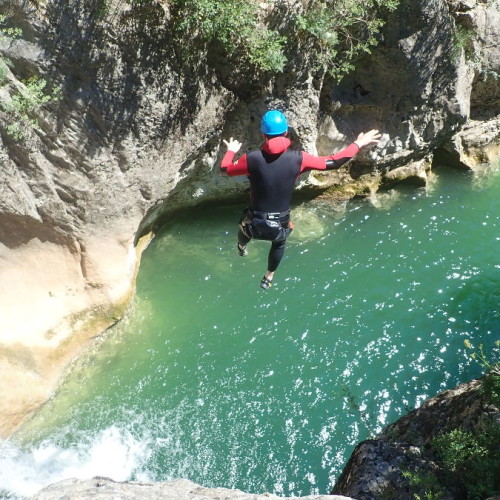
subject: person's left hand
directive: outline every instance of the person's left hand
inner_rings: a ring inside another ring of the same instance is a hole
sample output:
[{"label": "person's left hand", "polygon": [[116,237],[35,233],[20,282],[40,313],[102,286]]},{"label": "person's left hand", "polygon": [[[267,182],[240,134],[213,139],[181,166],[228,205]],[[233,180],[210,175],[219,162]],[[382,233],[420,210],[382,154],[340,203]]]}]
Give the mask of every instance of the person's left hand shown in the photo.
[{"label": "person's left hand", "polygon": [[361,148],[370,144],[379,142],[382,135],[378,130],[374,129],[367,132],[363,132],[359,134],[355,142],[359,148]]},{"label": "person's left hand", "polygon": [[227,147],[228,151],[233,151],[231,152],[237,153],[241,147],[242,145],[242,143],[236,140],[231,137],[229,141],[223,140],[224,143]]}]

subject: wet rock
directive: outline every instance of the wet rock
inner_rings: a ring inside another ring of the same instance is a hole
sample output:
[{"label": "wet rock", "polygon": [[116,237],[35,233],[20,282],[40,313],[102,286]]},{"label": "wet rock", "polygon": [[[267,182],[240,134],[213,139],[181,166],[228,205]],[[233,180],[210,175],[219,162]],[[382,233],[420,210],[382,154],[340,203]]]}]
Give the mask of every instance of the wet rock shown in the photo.
[{"label": "wet rock", "polygon": [[407,165],[390,170],[384,174],[384,185],[391,186],[402,183],[418,187],[425,187],[428,182],[428,177],[427,173],[430,169],[430,163],[425,159],[418,162],[412,162]]}]

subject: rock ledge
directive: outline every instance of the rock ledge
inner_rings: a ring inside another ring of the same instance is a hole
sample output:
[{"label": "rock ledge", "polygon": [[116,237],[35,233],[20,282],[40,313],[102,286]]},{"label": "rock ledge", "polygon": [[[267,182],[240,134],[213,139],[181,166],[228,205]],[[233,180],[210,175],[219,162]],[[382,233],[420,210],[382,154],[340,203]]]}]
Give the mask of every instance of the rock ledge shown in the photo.
[{"label": "rock ledge", "polygon": [[[116,499],[125,500],[207,500],[211,499],[224,500],[269,500],[275,499],[286,500],[288,499],[270,494],[251,494],[236,490],[221,488],[206,488],[184,479],[178,479],[166,482],[153,483],[137,482],[127,482],[121,483],[113,481],[108,478],[97,477],[87,480],[67,479],[44,488],[29,500],[79,500],[83,499],[102,500]],[[300,497],[304,500],[355,500],[344,496],[319,495],[315,496]]]}]

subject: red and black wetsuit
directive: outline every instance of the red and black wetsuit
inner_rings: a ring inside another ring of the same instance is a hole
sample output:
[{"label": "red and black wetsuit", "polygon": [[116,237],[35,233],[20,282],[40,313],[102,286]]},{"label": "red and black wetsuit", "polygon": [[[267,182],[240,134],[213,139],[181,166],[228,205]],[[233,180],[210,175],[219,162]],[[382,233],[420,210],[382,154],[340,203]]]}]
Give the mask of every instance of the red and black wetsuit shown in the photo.
[{"label": "red and black wetsuit", "polygon": [[300,174],[310,170],[327,170],[339,168],[359,152],[359,147],[353,143],[340,152],[330,156],[315,156],[302,151],[289,150],[291,142],[287,137],[279,136],[266,141],[262,149],[244,155],[234,162],[235,152],[227,151],[221,163],[221,170],[226,171],[229,176],[247,175],[250,181],[251,193],[251,199],[250,208],[255,211],[268,212],[283,212],[290,209],[291,199],[296,180]]},{"label": "red and black wetsuit", "polygon": [[[325,170],[338,169],[358,153],[359,147],[354,143],[334,155],[328,156],[315,156],[302,151],[289,150],[291,142],[286,136],[279,136],[267,140],[261,150],[257,150],[243,155],[235,162],[235,152],[227,151],[222,161],[220,169],[230,176],[248,175],[251,193],[250,206],[250,212],[271,213],[287,213],[280,222],[288,224],[290,207],[292,195],[296,180],[302,173],[311,170]],[[273,243],[269,256],[269,271],[274,271],[281,260],[284,250],[285,240]],[[249,236],[241,231],[238,236],[240,243],[243,247],[250,240]]]}]

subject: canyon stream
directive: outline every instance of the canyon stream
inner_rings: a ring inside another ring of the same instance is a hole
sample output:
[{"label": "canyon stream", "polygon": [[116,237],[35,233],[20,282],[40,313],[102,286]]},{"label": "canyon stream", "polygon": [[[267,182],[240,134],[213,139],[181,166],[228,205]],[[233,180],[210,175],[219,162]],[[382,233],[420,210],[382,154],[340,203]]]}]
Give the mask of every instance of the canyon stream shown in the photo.
[{"label": "canyon stream", "polygon": [[453,171],[444,167],[436,169],[432,183],[426,189],[404,188],[378,193],[368,200],[353,200],[340,207],[319,201],[296,202],[292,214],[295,226],[271,291],[258,288],[267,263],[268,242],[251,241],[247,258],[237,255],[235,234],[244,203],[210,206],[182,211],[166,223],[143,254],[135,296],[124,319],[98,339],[66,375],[54,397],[10,439],[0,444],[0,498],[24,498],[50,483],[70,477],[106,476],[116,480],[162,481],[182,477],[208,487],[237,488],[247,492],[295,496],[329,493],[356,444],[440,392],[481,375],[483,370],[464,345],[465,339],[490,354],[500,336],[500,170],[498,165],[483,175]]}]

